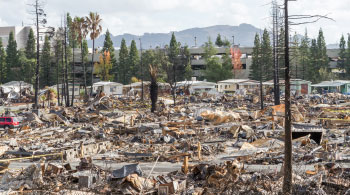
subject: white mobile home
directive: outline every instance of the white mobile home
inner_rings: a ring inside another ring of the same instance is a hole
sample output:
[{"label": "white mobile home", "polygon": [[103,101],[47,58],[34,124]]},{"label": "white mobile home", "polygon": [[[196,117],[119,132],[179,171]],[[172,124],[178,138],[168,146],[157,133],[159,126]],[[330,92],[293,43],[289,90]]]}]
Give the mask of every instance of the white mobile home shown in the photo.
[{"label": "white mobile home", "polygon": [[250,80],[248,79],[229,79],[227,80],[219,81],[217,85],[218,92],[223,93],[233,93],[237,90],[240,89],[240,85],[239,84],[244,82],[248,82]]},{"label": "white mobile home", "polygon": [[102,81],[93,84],[93,92],[95,93],[102,92],[107,95],[122,95],[123,93],[123,85],[119,83],[114,82],[110,82]]},{"label": "white mobile home", "polygon": [[177,82],[177,87],[180,89],[188,88],[190,94],[196,94],[194,93],[201,94],[205,92],[208,94],[217,94],[216,85],[216,83],[204,81],[184,81],[180,82]]}]

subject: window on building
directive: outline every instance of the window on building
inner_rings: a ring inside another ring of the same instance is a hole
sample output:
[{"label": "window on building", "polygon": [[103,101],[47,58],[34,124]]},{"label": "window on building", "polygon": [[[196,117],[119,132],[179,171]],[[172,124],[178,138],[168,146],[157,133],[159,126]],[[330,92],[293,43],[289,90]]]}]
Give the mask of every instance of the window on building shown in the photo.
[{"label": "window on building", "polygon": [[115,92],[116,91],[116,87],[110,87],[110,92]]},{"label": "window on building", "polygon": [[246,64],[242,64],[242,69],[246,69]]},{"label": "window on building", "polygon": [[0,36],[3,42],[4,43],[8,43],[9,36]]},{"label": "window on building", "polygon": [[227,85],[225,85],[225,89],[227,89]]}]

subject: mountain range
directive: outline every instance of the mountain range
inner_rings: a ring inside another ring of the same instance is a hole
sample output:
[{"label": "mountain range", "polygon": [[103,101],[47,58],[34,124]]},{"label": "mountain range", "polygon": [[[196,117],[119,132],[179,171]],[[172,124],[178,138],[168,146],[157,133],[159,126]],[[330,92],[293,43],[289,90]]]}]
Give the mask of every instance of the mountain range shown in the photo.
[{"label": "mountain range", "polygon": [[[222,25],[218,25],[201,28],[192,28],[180,31],[174,31],[174,33],[178,42],[181,42],[181,45],[195,46],[195,36],[196,40],[197,46],[202,46],[206,41],[207,43],[209,36],[214,43],[219,32],[222,39],[228,39],[232,44],[233,36],[234,38],[235,44],[239,44],[242,46],[253,46],[254,38],[256,33],[262,33],[262,30],[253,26],[253,25],[243,23],[238,26]],[[114,47],[120,47],[120,44],[123,37],[126,41],[126,44],[129,46],[132,40],[137,41],[137,45],[139,48],[139,38],[141,38],[142,46],[143,49],[154,48],[158,46],[162,47],[170,42],[172,32],[167,33],[145,33],[141,36],[130,34],[117,35],[115,36],[111,35],[111,38],[114,44]],[[102,47],[105,37],[105,33],[95,40],[95,47]],[[92,41],[88,40],[89,47],[92,47]]]},{"label": "mountain range", "polygon": [[[180,31],[174,31],[174,33],[178,42],[181,42],[181,45],[187,45],[191,47],[196,46],[194,45],[201,46],[208,41],[209,36],[214,43],[219,33],[224,41],[226,39],[232,43],[234,35],[234,40],[235,44],[238,44],[243,47],[252,47],[254,44],[254,38],[256,33],[262,34],[263,30],[256,27],[250,24],[243,23],[237,26],[223,25],[216,25],[207,27],[199,28],[193,28],[187,29]],[[123,37],[126,41],[127,46],[130,46],[132,40],[137,41],[137,46],[139,49],[140,45],[139,38],[141,38],[142,48],[145,49],[154,48],[158,46],[162,47],[170,43],[171,36],[173,32],[167,33],[145,33],[140,36],[126,33],[121,35],[111,36],[112,42],[113,40],[114,47],[119,48]],[[105,37],[105,33],[95,40],[95,47],[102,47]],[[329,44],[326,48],[333,49],[338,48],[338,44]],[[92,48],[92,41],[88,39],[88,44],[89,48]],[[299,34],[299,38],[303,37]],[[195,42],[195,36],[196,38],[196,45]]]}]

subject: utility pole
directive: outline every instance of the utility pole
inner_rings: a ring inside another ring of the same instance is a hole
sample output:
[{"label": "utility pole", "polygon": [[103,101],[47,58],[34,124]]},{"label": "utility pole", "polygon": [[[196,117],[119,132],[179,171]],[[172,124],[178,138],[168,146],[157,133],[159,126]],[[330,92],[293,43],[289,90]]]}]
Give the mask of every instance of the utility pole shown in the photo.
[{"label": "utility pole", "polygon": [[143,75],[143,71],[142,56],[142,45],[141,38],[139,38],[140,44],[140,52],[141,52],[140,56],[140,60],[141,76],[141,100],[143,103],[144,99],[144,90],[143,79],[144,81]]},{"label": "utility pole", "polygon": [[292,193],[292,139],[291,124],[290,95],[290,81],[289,48],[289,37],[288,4],[288,0],[285,0],[284,4],[284,8],[285,14],[284,12],[285,28],[285,140],[284,163],[284,169],[283,190],[283,194],[287,195],[291,195]]}]

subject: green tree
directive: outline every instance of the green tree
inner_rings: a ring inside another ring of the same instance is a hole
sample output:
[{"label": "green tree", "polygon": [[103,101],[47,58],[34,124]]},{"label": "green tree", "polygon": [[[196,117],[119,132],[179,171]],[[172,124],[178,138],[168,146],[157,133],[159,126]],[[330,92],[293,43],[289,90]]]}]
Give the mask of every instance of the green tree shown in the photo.
[{"label": "green tree", "polygon": [[339,58],[338,56],[337,66],[340,70],[344,70],[345,68],[346,51],[346,42],[344,36],[345,35],[342,35],[340,40],[339,47],[339,52],[338,54]]},{"label": "green tree", "polygon": [[4,48],[3,47],[2,39],[0,36],[0,83],[4,83],[4,82],[6,78],[6,53]]},{"label": "green tree", "polygon": [[217,50],[214,46],[210,38],[209,37],[208,42],[207,41],[204,45],[204,52],[203,56],[206,61],[210,59],[213,56],[217,54]]},{"label": "green tree", "polygon": [[[141,78],[140,66],[139,59],[140,59],[138,54],[138,50],[137,49],[135,40],[132,40],[130,48],[128,63],[129,64],[129,68],[131,72],[131,76],[134,76],[139,79]],[[150,66],[145,66],[148,67]],[[149,68],[144,68],[147,69]]]},{"label": "green tree", "polygon": [[179,44],[176,40],[175,34],[173,32],[172,35],[170,42],[169,49],[169,56],[171,63],[173,63],[176,67],[176,61],[180,52],[179,45]]},{"label": "green tree", "polygon": [[233,73],[232,58],[230,56],[230,51],[227,49],[225,54],[222,57],[222,66],[221,75],[221,79],[220,79],[216,81],[223,80],[229,79],[234,77]]},{"label": "green tree", "polygon": [[42,87],[47,86],[51,86],[52,83],[53,85],[54,75],[52,75],[52,70],[51,65],[52,67],[51,60],[51,48],[50,41],[48,37],[49,36],[45,36],[45,39],[43,47],[40,62],[41,60],[41,71],[40,69],[41,74],[40,78],[41,78],[40,86]]},{"label": "green tree", "polygon": [[318,62],[318,50],[317,43],[316,39],[312,39],[311,42],[310,51],[310,55],[309,60],[310,58],[310,63],[307,69],[307,77],[310,81],[314,82],[314,83],[319,81],[319,72],[316,70],[319,70],[321,68]]},{"label": "green tree", "polygon": [[95,74],[97,74],[103,82],[104,81],[109,81],[113,78],[113,74],[112,76],[111,71],[112,67],[110,54],[108,50],[105,50],[100,56],[100,60],[98,64],[96,61],[94,71],[95,69]]},{"label": "green tree", "polygon": [[320,68],[318,72],[319,76],[319,81],[325,81],[334,80],[338,79],[337,75],[331,72],[326,68],[322,67],[323,68]]},{"label": "green tree", "polygon": [[17,80],[15,73],[16,73],[16,68],[18,68],[17,44],[15,38],[14,40],[14,35],[12,31],[11,31],[9,35],[8,46],[7,44],[6,52],[7,56],[6,57],[6,68],[7,74],[6,72],[7,78],[5,81],[6,82],[10,81]]},{"label": "green tree", "polygon": [[293,78],[297,79],[301,77],[300,72],[301,74],[301,72],[299,64],[300,54],[299,48],[300,42],[298,37],[296,33],[295,33],[292,39],[291,48],[290,46],[291,54],[291,66],[292,64],[291,73],[291,77],[295,77]]},{"label": "green tree", "polygon": [[225,38],[223,42],[223,46],[228,47],[230,47],[231,44],[230,41]]},{"label": "green tree", "polygon": [[339,47],[339,51],[338,55],[339,57],[338,62],[337,64],[340,69],[344,69],[346,54],[346,42],[344,36],[345,35],[342,35],[340,40]]},{"label": "green tree", "polygon": [[183,66],[183,71],[184,73],[182,75],[183,78],[181,80],[185,79],[187,80],[191,80],[191,79],[193,75],[193,73],[190,60],[191,56],[188,46],[186,44],[186,47],[185,45],[181,51],[183,64],[184,68]]},{"label": "green tree", "polygon": [[180,45],[179,44],[176,40],[175,34],[173,32],[172,35],[169,46],[169,55],[168,53],[169,61],[170,62],[168,65],[166,69],[167,77],[167,81],[170,85],[174,103],[174,106],[176,103],[176,91],[177,73],[177,69],[179,58],[180,48],[179,50]]},{"label": "green tree", "polygon": [[317,44],[319,64],[320,68],[322,67],[327,68],[329,68],[329,57],[328,59],[326,44],[322,29],[320,29],[319,32],[317,40]]},{"label": "green tree", "polygon": [[202,72],[204,73],[204,77],[209,81],[216,82],[218,81],[227,79],[232,78],[233,74],[232,73],[232,62],[228,52],[227,50],[226,53],[221,59],[214,55],[217,53],[217,52],[210,38],[209,38],[208,42],[205,43],[204,50],[204,57],[206,64],[206,69]]},{"label": "green tree", "polygon": [[345,53],[345,61],[344,59],[345,63],[344,65],[345,67],[345,75],[347,76],[344,76],[348,79],[350,79],[350,36],[348,33],[347,47]]},{"label": "green tree", "polygon": [[35,79],[34,74],[35,76],[36,59],[34,58],[29,58],[29,59],[25,56],[28,54],[24,51],[19,50],[18,53],[18,61],[20,66],[20,70],[17,75],[19,80],[29,83],[34,83],[35,81]]},{"label": "green tree", "polygon": [[77,38],[74,25],[75,25],[74,22],[75,18],[77,18],[76,16],[73,21],[72,16],[71,18],[70,13],[67,13],[67,34],[69,47],[72,48],[78,46],[79,46],[77,39]]},{"label": "green tree", "polygon": [[[153,65],[157,64],[157,65],[161,64],[161,61],[163,56],[158,52],[156,52],[152,50],[147,50],[143,52],[142,53],[142,63],[144,68],[143,70],[143,74],[144,80],[148,80],[152,79],[150,77],[149,69],[145,67],[148,67],[146,66]],[[159,68],[158,70],[160,70]]]},{"label": "green tree", "polygon": [[113,44],[113,42],[111,38],[111,35],[108,29],[107,30],[105,36],[104,44],[103,45],[102,52],[109,51],[110,55],[110,60],[114,70],[115,70],[116,63],[115,50]]},{"label": "green tree", "polygon": [[188,64],[185,68],[185,72],[184,77],[186,80],[191,80],[191,79],[193,75],[193,71],[190,63],[189,66]]},{"label": "green tree", "polygon": [[121,47],[119,53],[118,71],[118,78],[117,76],[118,81],[124,84],[128,84],[129,80],[130,80],[129,75],[129,70],[130,70],[128,66],[128,59],[129,57],[128,52],[128,48],[127,48],[125,39],[123,38],[121,42]]},{"label": "green tree", "polygon": [[273,79],[273,61],[272,48],[270,40],[270,37],[268,32],[267,29],[265,29],[263,34],[261,46],[261,62],[264,72],[263,76],[263,80],[269,80]]},{"label": "green tree", "polygon": [[305,33],[301,41],[300,47],[299,49],[300,53],[299,62],[302,66],[302,79],[308,79],[307,76],[307,69],[311,67],[309,66],[310,58],[310,41],[308,37],[307,31],[305,31]]},{"label": "green tree", "polygon": [[153,56],[154,60],[153,64],[157,67],[157,74],[158,78],[157,78],[159,82],[163,82],[163,83],[167,81],[167,73],[166,68],[170,66],[169,58],[165,51],[165,49],[162,49],[158,47],[154,52],[151,53],[155,54]]},{"label": "green tree", "polygon": [[88,44],[87,40],[83,40],[83,44],[82,49],[83,47],[82,52],[84,61],[87,61],[88,59],[88,51],[89,53],[88,48]]},{"label": "green tree", "polygon": [[218,34],[215,42],[215,45],[219,46],[217,47],[221,47],[225,44],[224,43],[221,38],[221,36],[222,35]]},{"label": "green tree", "polygon": [[253,50],[252,55],[252,62],[249,75],[249,79],[256,80],[260,80],[260,60],[260,53],[261,47],[260,38],[258,34],[256,33],[255,37]]},{"label": "green tree", "polygon": [[35,59],[36,57],[36,47],[34,35],[33,29],[30,29],[27,42],[25,50],[26,57],[29,59]]}]

